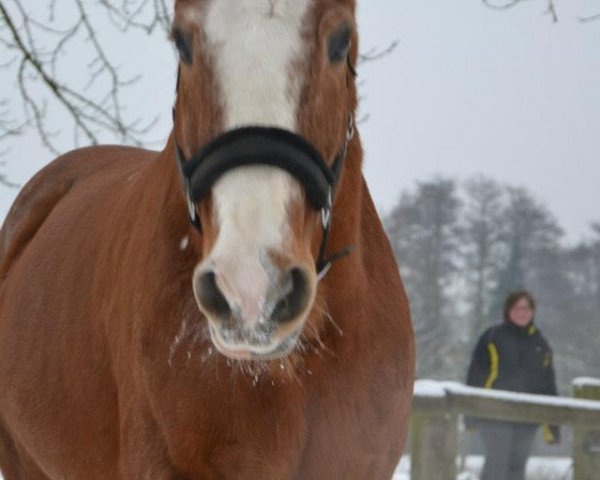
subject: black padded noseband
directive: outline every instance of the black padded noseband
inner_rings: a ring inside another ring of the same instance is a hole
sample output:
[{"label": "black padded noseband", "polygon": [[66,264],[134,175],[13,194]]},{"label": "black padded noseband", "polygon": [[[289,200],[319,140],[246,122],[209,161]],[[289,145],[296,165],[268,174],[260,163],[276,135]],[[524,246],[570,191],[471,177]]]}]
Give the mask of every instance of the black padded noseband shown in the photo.
[{"label": "black padded noseband", "polygon": [[206,145],[192,158],[182,164],[182,173],[188,184],[191,199],[195,202],[202,200],[211,190],[215,182],[225,173],[236,168],[251,165],[268,165],[284,169],[301,183],[312,206],[318,210],[328,207],[334,182],[334,173],[326,164],[314,147],[301,137],[289,131],[276,128],[250,126],[227,132]]},{"label": "black padded noseband", "polygon": [[347,153],[348,144],[353,137],[353,118],[350,114],[345,144],[334,160],[331,169],[325,162],[315,147],[303,138],[293,132],[273,127],[250,126],[226,132],[204,146],[188,161],[175,140],[176,155],[185,189],[190,219],[191,223],[201,232],[201,226],[195,204],[207,196],[220,177],[229,171],[241,167],[253,165],[266,165],[283,169],[300,182],[312,207],[321,213],[323,236],[316,265],[319,280],[326,274],[334,261],[349,253],[353,247],[349,247],[331,256],[326,256],[331,224],[332,199]]}]

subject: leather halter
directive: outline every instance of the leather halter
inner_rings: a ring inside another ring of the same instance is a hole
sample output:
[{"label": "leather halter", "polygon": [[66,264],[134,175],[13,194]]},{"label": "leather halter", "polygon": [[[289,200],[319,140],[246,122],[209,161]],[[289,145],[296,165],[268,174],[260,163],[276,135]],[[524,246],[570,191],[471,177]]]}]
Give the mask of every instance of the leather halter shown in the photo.
[{"label": "leather halter", "polygon": [[[225,173],[238,167],[252,165],[266,165],[278,167],[286,171],[301,183],[312,207],[320,212],[323,235],[316,264],[317,276],[320,281],[329,270],[333,262],[353,251],[352,245],[326,258],[327,243],[329,239],[332,219],[332,201],[341,172],[346,159],[348,146],[354,135],[354,117],[349,114],[345,143],[335,158],[331,168],[326,163],[315,147],[302,137],[290,131],[272,127],[251,126],[232,130],[224,133],[205,145],[190,160],[186,159],[174,135],[175,153],[184,187],[190,221],[195,228],[201,232],[202,228],[195,204],[209,194],[216,181]],[[173,114],[175,123],[175,108]]]}]

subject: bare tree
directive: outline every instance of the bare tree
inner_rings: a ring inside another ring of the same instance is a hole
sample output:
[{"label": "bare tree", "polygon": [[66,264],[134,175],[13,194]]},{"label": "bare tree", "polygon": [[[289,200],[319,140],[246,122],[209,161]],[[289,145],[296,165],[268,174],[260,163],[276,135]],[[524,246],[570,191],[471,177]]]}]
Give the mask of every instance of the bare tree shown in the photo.
[{"label": "bare tree", "polygon": [[453,290],[458,272],[462,234],[458,219],[461,207],[454,180],[436,178],[429,181],[418,183],[414,192],[404,192],[398,204],[385,220],[385,225],[405,283],[410,301],[417,342],[418,360],[418,376],[445,378],[456,374],[460,368],[456,363],[446,360],[451,356],[450,351],[456,343],[455,305]]},{"label": "bare tree", "polygon": [[[48,125],[46,114],[52,102],[57,102],[68,115],[72,123],[74,143],[97,144],[101,135],[107,133],[125,143],[140,144],[143,134],[147,132],[153,123],[141,125],[140,120],[126,117],[122,99],[124,89],[136,81],[137,77],[125,78],[121,73],[98,36],[98,9],[103,10],[115,27],[122,31],[132,28],[138,28],[152,34],[155,30],[166,31],[169,27],[169,14],[164,0],[122,0],[119,6],[107,0],[98,0],[94,3],[77,0],[72,0],[72,17],[58,19],[55,13],[57,0],[48,0],[45,11],[38,3],[35,9],[20,0],[0,0],[0,41],[10,56],[4,64],[5,68],[16,67],[18,94],[23,105],[24,117],[20,125],[31,124],[36,128],[44,145],[54,153],[58,153],[54,138],[58,132]],[[89,81],[81,87],[61,74],[61,59],[70,48],[86,46],[86,57],[81,62],[87,65]],[[19,133],[18,122],[9,120],[7,99],[2,99],[0,114],[0,138]]]},{"label": "bare tree", "polygon": [[488,313],[500,264],[500,257],[502,229],[502,209],[504,200],[502,187],[492,179],[480,176],[468,180],[465,184],[466,201],[462,215],[465,233],[463,254],[464,258],[464,274],[467,293],[467,302],[470,307],[468,312],[470,331],[475,339],[489,323]]}]

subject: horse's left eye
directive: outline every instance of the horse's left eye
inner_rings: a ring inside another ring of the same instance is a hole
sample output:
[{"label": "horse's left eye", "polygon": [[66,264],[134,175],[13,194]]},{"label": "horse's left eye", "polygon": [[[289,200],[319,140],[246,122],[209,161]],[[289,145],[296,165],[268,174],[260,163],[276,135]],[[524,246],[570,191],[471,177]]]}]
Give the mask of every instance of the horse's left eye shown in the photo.
[{"label": "horse's left eye", "polygon": [[182,62],[188,64],[192,63],[192,55],[191,40],[190,36],[185,34],[178,29],[173,32],[173,39],[176,47],[179,53],[180,58]]},{"label": "horse's left eye", "polygon": [[338,64],[347,59],[351,43],[351,31],[349,26],[345,25],[330,36],[328,40],[328,51],[329,59],[332,64]]}]

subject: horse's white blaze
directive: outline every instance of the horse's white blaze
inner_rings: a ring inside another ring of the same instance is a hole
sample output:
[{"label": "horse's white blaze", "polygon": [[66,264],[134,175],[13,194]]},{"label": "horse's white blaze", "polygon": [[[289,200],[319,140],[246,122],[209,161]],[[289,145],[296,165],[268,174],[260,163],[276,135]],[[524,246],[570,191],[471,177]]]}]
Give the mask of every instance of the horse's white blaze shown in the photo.
[{"label": "horse's white blaze", "polygon": [[[301,60],[306,53],[302,32],[312,0],[209,0],[200,18],[218,89],[218,95],[223,113],[223,130],[249,125],[274,126],[292,131],[297,130],[297,116],[301,87],[305,79],[299,78],[293,68],[295,62]],[[209,261],[216,272],[218,284],[227,298],[238,305],[251,322],[260,320],[270,283],[272,271],[266,258],[266,251],[281,249],[287,232],[287,205],[299,192],[299,188],[288,173],[276,168],[258,166],[237,169],[226,174],[215,185],[213,191],[214,206],[219,226],[219,235]]]},{"label": "horse's white blaze", "polygon": [[224,117],[224,129],[253,124],[276,126],[295,131],[301,82],[291,76],[292,63],[302,57],[305,49],[302,37],[302,27],[307,17],[310,0],[210,0],[203,21],[203,25],[215,70]]},{"label": "horse's white blaze", "polygon": [[210,267],[215,270],[218,286],[227,299],[238,306],[250,322],[259,322],[265,309],[269,287],[276,278],[271,278],[272,270],[267,254],[268,250],[280,246],[287,232],[286,219],[286,206],[291,186],[287,178],[275,169],[267,167],[245,167],[231,172],[222,179],[215,188],[216,209],[219,220],[219,235],[209,259]]}]

